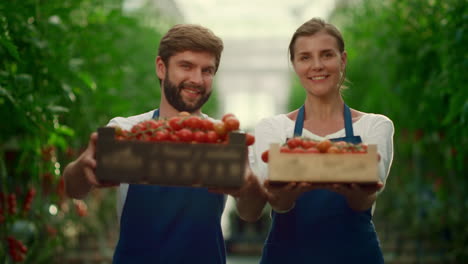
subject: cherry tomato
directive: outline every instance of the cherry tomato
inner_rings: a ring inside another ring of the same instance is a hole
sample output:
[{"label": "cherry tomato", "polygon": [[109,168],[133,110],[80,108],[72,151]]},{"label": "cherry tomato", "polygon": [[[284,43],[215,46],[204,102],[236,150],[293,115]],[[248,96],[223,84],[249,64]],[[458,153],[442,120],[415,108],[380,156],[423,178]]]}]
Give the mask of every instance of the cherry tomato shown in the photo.
[{"label": "cherry tomato", "polygon": [[291,138],[287,141],[287,145],[288,145],[290,149],[293,149],[302,145],[302,141],[301,138],[297,137],[293,137],[295,138]]},{"label": "cherry tomato", "polygon": [[313,140],[302,140],[301,145],[304,149],[308,149],[309,148],[314,147],[316,146],[318,142]]},{"label": "cherry tomato", "polygon": [[191,142],[193,138],[193,134],[191,130],[187,128],[182,128],[176,132],[176,134],[179,138],[181,142]]},{"label": "cherry tomato", "polygon": [[234,131],[239,129],[240,125],[240,123],[238,119],[234,117],[229,117],[223,121],[225,125],[227,131]]},{"label": "cherry tomato", "polygon": [[235,119],[235,115],[231,113],[225,113],[227,114],[223,115],[222,120],[224,122],[229,118],[234,117]]},{"label": "cherry tomato", "polygon": [[170,127],[175,131],[179,130],[183,128],[182,123],[182,118],[178,116],[174,116],[176,117],[171,117],[168,122]]},{"label": "cherry tomato", "polygon": [[255,141],[255,137],[251,134],[250,133],[246,133],[246,145],[248,146],[253,145]]},{"label": "cherry tomato", "polygon": [[305,149],[305,153],[320,153],[320,151],[315,147],[312,147]]},{"label": "cherry tomato", "polygon": [[291,149],[292,154],[293,153],[305,153],[305,150],[301,147],[297,147],[293,149]]},{"label": "cherry tomato", "polygon": [[317,144],[317,148],[321,151],[319,152],[326,153],[328,149],[329,148],[330,148],[332,144],[330,140],[328,139],[326,139],[321,141]]},{"label": "cherry tomato", "polygon": [[155,134],[152,139],[154,140],[152,141],[164,141],[169,140],[169,133],[166,129],[163,129],[156,131]]},{"label": "cherry tomato", "polygon": [[326,152],[329,153],[344,153],[336,146],[330,146],[327,150]]},{"label": "cherry tomato", "polygon": [[214,129],[213,122],[211,120],[207,119],[201,119],[201,128],[206,131],[212,130]]},{"label": "cherry tomato", "polygon": [[280,149],[280,153],[290,153],[293,151],[286,145],[282,146]]},{"label": "cherry tomato", "polygon": [[211,130],[206,132],[206,142],[209,143],[217,143],[217,142],[219,138],[218,134],[215,131]]},{"label": "cherry tomato", "polygon": [[269,150],[265,150],[262,154],[261,157],[262,161],[266,163],[268,163],[269,155]]},{"label": "cherry tomato", "polygon": [[197,132],[193,132],[193,141],[197,142],[198,143],[203,143],[207,141],[207,133],[206,133],[203,131],[195,131]]},{"label": "cherry tomato", "polygon": [[186,117],[192,115],[188,112],[184,111],[181,112],[180,113],[179,111],[178,116],[182,117]]},{"label": "cherry tomato", "polygon": [[200,117],[196,116],[190,116],[188,117],[182,121],[182,125],[186,128],[189,128],[193,130],[201,128],[201,126],[202,126]]},{"label": "cherry tomato", "polygon": [[214,131],[218,134],[218,136],[222,137],[226,135],[227,131],[226,130],[225,124],[222,122],[218,121],[214,123],[213,126]]}]

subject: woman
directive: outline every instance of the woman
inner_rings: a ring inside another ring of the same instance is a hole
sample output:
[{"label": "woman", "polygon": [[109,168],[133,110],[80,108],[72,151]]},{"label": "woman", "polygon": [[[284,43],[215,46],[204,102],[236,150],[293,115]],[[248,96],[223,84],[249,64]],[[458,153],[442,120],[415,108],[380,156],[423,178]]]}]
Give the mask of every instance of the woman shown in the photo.
[{"label": "woman", "polygon": [[361,112],[350,108],[345,104],[341,96],[347,60],[343,39],[336,27],[319,19],[311,19],[298,28],[294,34],[289,46],[290,58],[294,69],[306,93],[304,105],[299,109],[287,114],[283,114],[262,120],[255,129],[254,163],[253,168],[257,168],[257,173],[266,179],[268,165],[262,162],[261,156],[271,143],[282,143],[294,136],[301,136],[319,140],[327,138],[333,141],[345,141],[355,143],[377,144],[379,155],[379,174],[381,182],[373,187],[366,187],[355,184],[333,184],[321,185],[310,183],[291,183],[282,187],[271,186],[266,180],[265,185],[268,192],[268,201],[273,208],[271,229],[263,251],[262,263],[384,263],[378,239],[372,221],[372,209],[376,199],[377,192],[383,188],[393,157],[393,136],[394,130],[392,121],[385,116]]}]

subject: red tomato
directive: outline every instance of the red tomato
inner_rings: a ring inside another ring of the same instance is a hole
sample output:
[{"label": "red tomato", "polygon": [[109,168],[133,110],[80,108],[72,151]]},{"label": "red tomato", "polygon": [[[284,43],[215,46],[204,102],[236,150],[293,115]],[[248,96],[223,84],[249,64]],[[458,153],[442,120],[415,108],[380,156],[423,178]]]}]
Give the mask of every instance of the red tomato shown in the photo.
[{"label": "red tomato", "polygon": [[227,131],[226,130],[225,124],[222,122],[218,121],[213,124],[214,131],[219,135],[217,136],[220,136],[221,137],[226,135]]},{"label": "red tomato", "polygon": [[187,128],[193,129],[198,129],[202,126],[200,117],[196,116],[190,116],[188,117],[182,121],[183,126]]},{"label": "red tomato", "polygon": [[207,131],[206,136],[206,142],[209,143],[217,143],[217,142],[219,138],[218,134],[215,131],[211,130],[209,131]]},{"label": "red tomato", "polygon": [[280,149],[280,153],[290,153],[293,151],[286,145],[282,146]]},{"label": "red tomato", "polygon": [[193,138],[193,134],[191,130],[187,128],[182,128],[176,132],[176,134],[179,138],[181,142],[191,142]]},{"label": "red tomato", "polygon": [[201,128],[206,131],[212,130],[214,129],[213,122],[211,120],[207,119],[201,119]]},{"label": "red tomato", "polygon": [[305,153],[305,150],[301,147],[297,147],[293,149],[291,149],[292,154],[293,153]]},{"label": "red tomato", "polygon": [[253,145],[255,141],[255,137],[251,134],[250,133],[246,133],[246,145],[248,146]]},{"label": "red tomato", "polygon": [[327,149],[327,153],[344,153],[336,146],[331,146]]},{"label": "red tomato", "polygon": [[301,145],[304,149],[308,149],[309,148],[314,147],[316,146],[318,142],[317,142],[313,140],[302,140]]},{"label": "red tomato", "polygon": [[300,137],[293,137],[295,138],[291,138],[287,141],[287,145],[288,145],[290,149],[293,149],[302,145],[302,141]]},{"label": "red tomato", "polygon": [[224,122],[229,118],[234,117],[235,119],[235,115],[231,113],[226,113],[228,114],[223,115],[222,120]]},{"label": "red tomato", "polygon": [[182,118],[178,116],[174,116],[176,117],[171,117],[168,122],[170,127],[175,131],[179,130],[183,128],[182,125]]},{"label": "red tomato", "polygon": [[239,129],[240,125],[240,123],[238,119],[234,117],[228,117],[224,122],[226,129],[229,133],[229,131],[234,131]]},{"label": "red tomato", "polygon": [[305,153],[320,153],[320,151],[315,147],[312,147],[305,149]]},{"label": "red tomato", "polygon": [[269,150],[265,150],[262,154],[261,157],[262,161],[266,163],[268,163],[269,154]]},{"label": "red tomato", "polygon": [[181,112],[180,113],[179,111],[178,116],[185,117],[192,115],[188,112],[184,111]]},{"label": "red tomato", "polygon": [[178,135],[172,133],[170,134],[169,135],[169,141],[174,142],[180,142],[180,139]]},{"label": "red tomato", "polygon": [[317,148],[321,151],[319,152],[326,153],[328,149],[329,148],[330,148],[332,144],[330,140],[328,139],[326,139],[321,141],[317,144]]},{"label": "red tomato", "polygon": [[154,140],[152,141],[164,141],[169,140],[169,132],[167,130],[163,129],[161,130],[159,130],[155,132],[155,134],[152,139]]},{"label": "red tomato", "polygon": [[197,132],[193,132],[193,141],[197,142],[198,143],[203,143],[207,141],[207,134],[205,132],[201,131],[195,131]]}]

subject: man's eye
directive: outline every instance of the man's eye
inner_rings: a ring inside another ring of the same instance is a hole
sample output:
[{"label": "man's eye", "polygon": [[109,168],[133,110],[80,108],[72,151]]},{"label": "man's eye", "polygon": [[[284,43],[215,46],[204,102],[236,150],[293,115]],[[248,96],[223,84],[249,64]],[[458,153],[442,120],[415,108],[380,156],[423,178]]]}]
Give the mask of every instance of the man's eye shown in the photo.
[{"label": "man's eye", "polygon": [[206,74],[213,75],[214,74],[214,70],[212,69],[206,69],[202,71]]}]

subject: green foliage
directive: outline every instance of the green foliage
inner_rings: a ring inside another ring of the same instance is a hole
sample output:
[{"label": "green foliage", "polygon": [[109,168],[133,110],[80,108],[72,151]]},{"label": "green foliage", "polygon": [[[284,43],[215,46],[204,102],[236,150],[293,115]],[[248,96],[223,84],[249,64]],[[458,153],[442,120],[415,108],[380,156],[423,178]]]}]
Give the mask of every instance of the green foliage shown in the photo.
[{"label": "green foliage", "polygon": [[[0,8],[0,126],[0,263],[10,263],[6,236],[13,236],[22,241],[29,248],[25,263],[50,263],[53,256],[69,244],[70,237],[66,237],[66,230],[92,230],[104,226],[109,217],[109,210],[96,209],[101,225],[82,218],[79,213],[86,211],[86,205],[65,198],[60,175],[62,168],[79,153],[79,148],[86,144],[90,133],[104,125],[113,117],[134,115],[157,107],[160,96],[159,83],[154,71],[154,62],[161,33],[140,23],[137,19],[123,14],[120,0],[105,1],[85,0],[41,1],[24,0],[20,1],[0,1]],[[23,212],[22,207],[26,200],[26,193],[30,190],[37,190],[32,202],[31,210]],[[17,200],[17,213],[9,213],[8,197],[13,193]],[[92,202],[88,200],[89,208],[93,208]]]},{"label": "green foliage", "polygon": [[[343,93],[346,103],[352,107],[366,112],[381,113],[392,119],[396,129],[394,140],[395,151],[393,164],[384,193],[379,198],[377,212],[384,219],[400,227],[402,231],[411,234],[415,237],[429,239],[447,245],[448,250],[442,253],[446,261],[465,263],[468,259],[468,230],[466,226],[468,207],[467,151],[468,137],[468,90],[465,86],[468,81],[468,55],[466,47],[468,43],[468,6],[464,0],[416,0],[412,1],[380,0],[362,0],[353,3],[342,1],[331,17],[331,22],[340,28],[344,36],[348,55],[347,76],[350,88]],[[303,89],[295,78],[290,104],[290,110],[299,107],[304,102]]]},{"label": "green foliage", "polygon": [[347,78],[351,80],[351,88],[344,93],[345,100],[351,106],[363,111],[384,114],[393,120],[396,128],[394,141],[395,149],[395,158],[385,191],[379,199],[379,213],[408,232],[417,236],[447,243],[449,250],[443,254],[450,260],[460,263],[468,261],[468,231],[466,227],[468,204],[468,181],[466,175],[468,132],[468,92],[466,88],[468,67],[468,56],[466,48],[468,41],[468,6],[464,0],[443,0],[390,1],[364,0],[356,4],[344,5],[333,14],[332,21],[339,25],[345,37],[348,55]]}]

